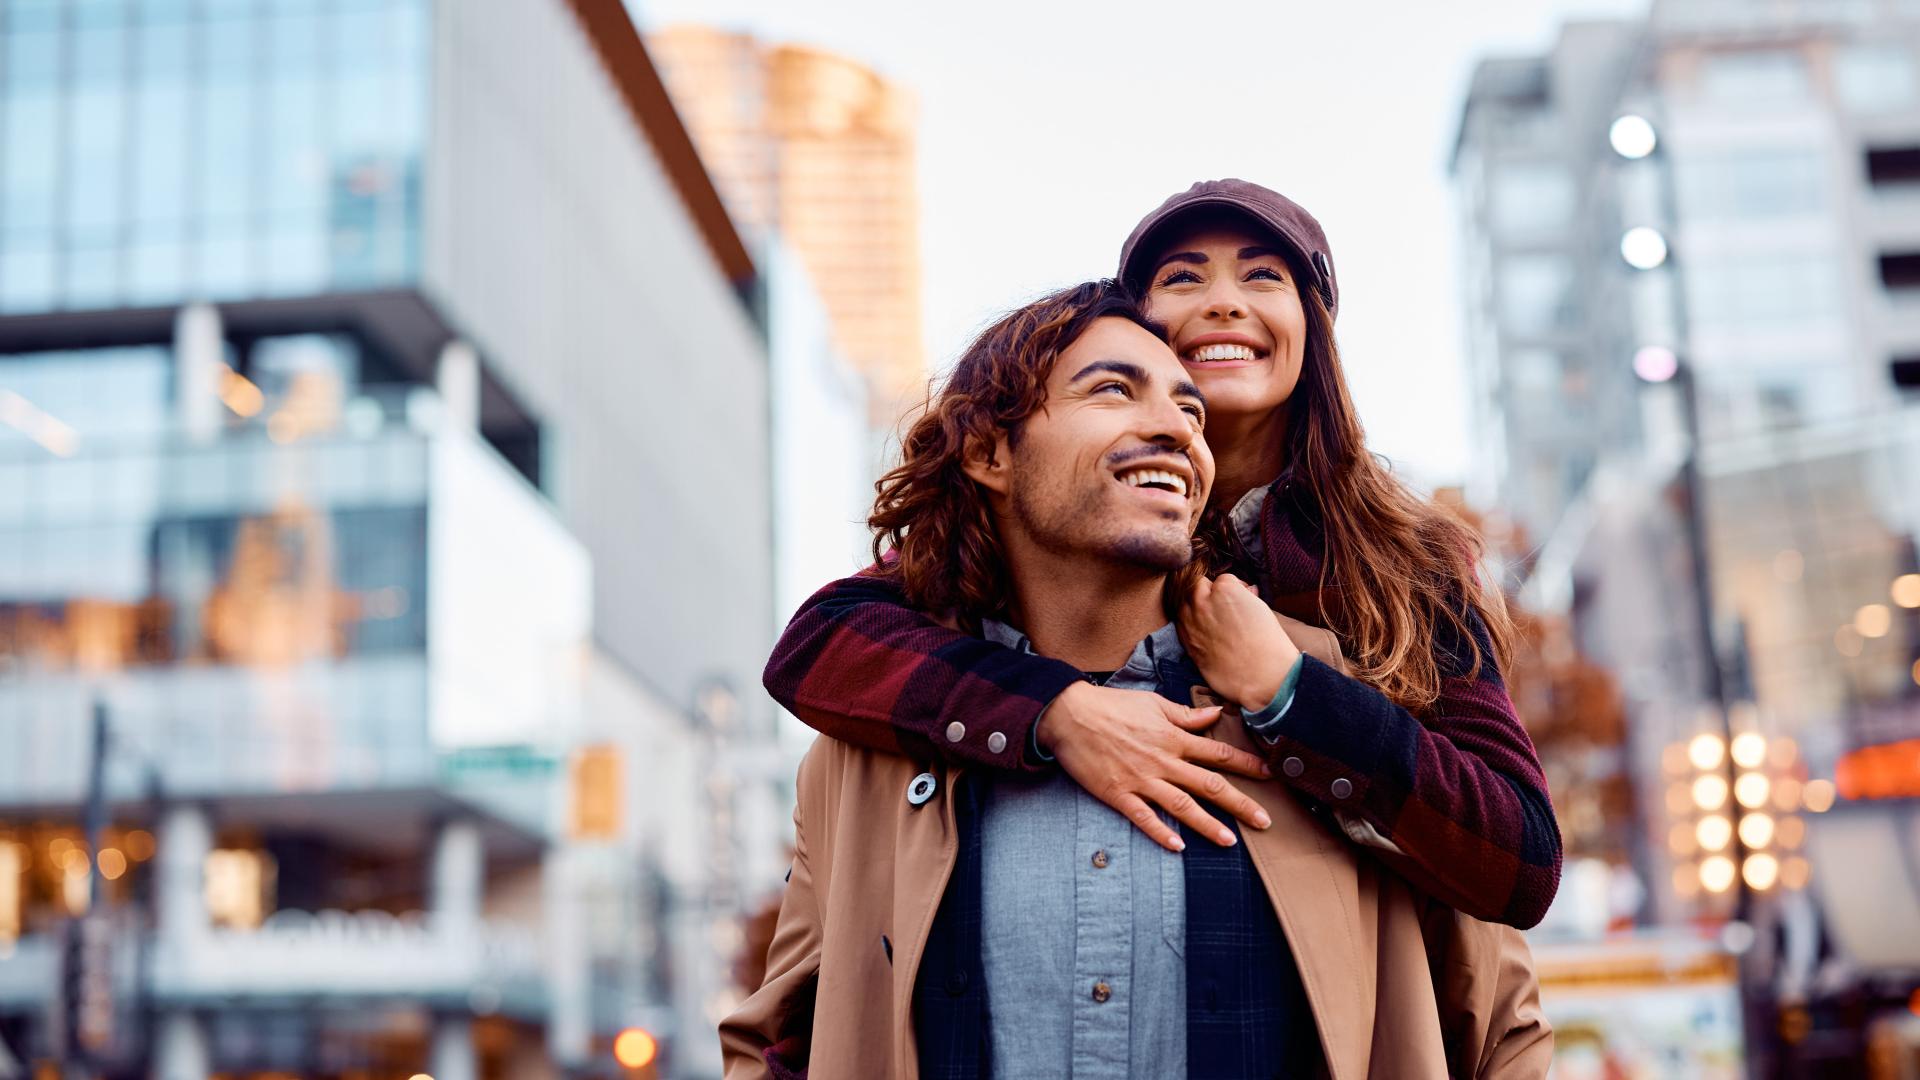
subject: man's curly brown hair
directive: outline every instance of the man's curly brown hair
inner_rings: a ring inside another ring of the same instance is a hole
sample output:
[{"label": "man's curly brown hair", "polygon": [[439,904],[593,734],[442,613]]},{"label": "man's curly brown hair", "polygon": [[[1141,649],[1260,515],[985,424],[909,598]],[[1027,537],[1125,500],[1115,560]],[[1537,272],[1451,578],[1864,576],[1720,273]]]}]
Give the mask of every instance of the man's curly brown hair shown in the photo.
[{"label": "man's curly brown hair", "polygon": [[1100,280],[1057,291],[1006,315],[980,334],[962,355],[945,382],[902,437],[902,462],[880,478],[869,524],[874,532],[875,573],[896,581],[911,606],[923,611],[950,614],[970,624],[1006,612],[1012,584],[986,492],[964,470],[969,453],[991,452],[1002,432],[1016,446],[1023,422],[1045,404],[1047,381],[1058,358],[1099,318],[1121,317],[1165,339],[1164,331],[1146,317],[1134,294],[1114,280]]}]

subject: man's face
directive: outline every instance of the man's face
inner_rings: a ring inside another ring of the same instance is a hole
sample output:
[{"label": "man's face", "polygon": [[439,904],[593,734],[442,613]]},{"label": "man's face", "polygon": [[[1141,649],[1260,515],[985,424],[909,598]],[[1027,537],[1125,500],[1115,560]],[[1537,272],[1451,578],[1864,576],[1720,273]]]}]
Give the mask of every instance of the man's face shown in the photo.
[{"label": "man's face", "polygon": [[1001,445],[1007,511],[1002,526],[1023,532],[1036,544],[1051,551],[1125,563],[1162,573],[1182,568],[1191,557],[1191,537],[1213,483],[1213,459],[1201,434],[1206,402],[1171,349],[1150,332],[1122,318],[1101,318],[1057,358],[1047,383],[1045,407],[1027,419],[1013,445]]}]

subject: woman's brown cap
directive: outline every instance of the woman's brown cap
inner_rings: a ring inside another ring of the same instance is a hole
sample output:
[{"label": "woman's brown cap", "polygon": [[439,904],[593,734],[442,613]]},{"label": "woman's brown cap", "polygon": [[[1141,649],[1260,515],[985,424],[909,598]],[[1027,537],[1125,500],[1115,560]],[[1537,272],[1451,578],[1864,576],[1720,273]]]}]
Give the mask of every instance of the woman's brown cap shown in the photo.
[{"label": "woman's brown cap", "polygon": [[1331,315],[1337,314],[1338,292],[1328,242],[1318,221],[1297,203],[1260,185],[1232,178],[1196,183],[1184,192],[1172,196],[1137,225],[1123,247],[1119,267],[1120,280],[1142,291],[1155,266],[1149,264],[1162,254],[1161,246],[1177,222],[1199,212],[1224,210],[1244,215],[1260,228],[1275,235],[1308,274]]}]

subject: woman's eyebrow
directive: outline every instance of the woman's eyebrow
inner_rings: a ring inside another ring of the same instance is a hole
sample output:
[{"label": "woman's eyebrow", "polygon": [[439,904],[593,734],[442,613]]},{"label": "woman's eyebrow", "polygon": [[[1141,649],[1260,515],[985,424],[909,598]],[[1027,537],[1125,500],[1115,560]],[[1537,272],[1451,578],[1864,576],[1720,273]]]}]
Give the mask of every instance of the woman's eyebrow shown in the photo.
[{"label": "woman's eyebrow", "polygon": [[1169,263],[1178,262],[1199,265],[1203,265],[1209,262],[1208,256],[1204,252],[1194,251],[1170,253],[1160,260],[1160,265],[1164,266]]},{"label": "woman's eyebrow", "polygon": [[1283,258],[1283,253],[1276,249],[1262,246],[1249,246],[1239,250],[1237,258],[1242,261],[1266,257]]}]

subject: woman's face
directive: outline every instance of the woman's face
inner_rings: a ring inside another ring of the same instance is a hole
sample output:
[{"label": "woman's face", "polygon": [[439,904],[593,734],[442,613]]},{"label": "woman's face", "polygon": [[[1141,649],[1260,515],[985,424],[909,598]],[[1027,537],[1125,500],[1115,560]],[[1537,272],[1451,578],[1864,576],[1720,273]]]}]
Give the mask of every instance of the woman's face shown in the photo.
[{"label": "woman's face", "polygon": [[1287,401],[1301,377],[1306,339],[1306,321],[1295,277],[1273,241],[1232,225],[1205,225],[1169,243],[1151,277],[1147,298],[1147,315],[1166,327],[1173,349],[1205,397],[1209,415],[1214,419],[1272,411]]}]

